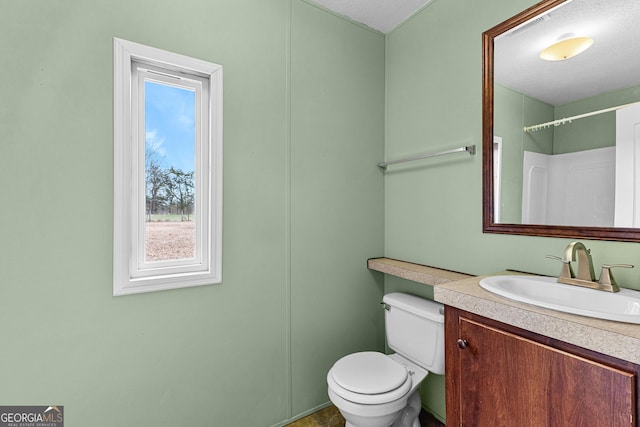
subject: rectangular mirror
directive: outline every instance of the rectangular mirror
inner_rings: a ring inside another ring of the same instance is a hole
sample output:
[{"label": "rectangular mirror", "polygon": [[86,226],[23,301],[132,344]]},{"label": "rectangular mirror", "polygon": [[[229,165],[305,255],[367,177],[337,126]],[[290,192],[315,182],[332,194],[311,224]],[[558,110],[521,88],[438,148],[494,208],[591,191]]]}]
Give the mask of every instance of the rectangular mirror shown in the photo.
[{"label": "rectangular mirror", "polygon": [[640,58],[637,41],[640,37],[640,3],[636,0],[545,0],[483,33],[483,232],[628,241],[640,241],[640,170],[640,122]]}]

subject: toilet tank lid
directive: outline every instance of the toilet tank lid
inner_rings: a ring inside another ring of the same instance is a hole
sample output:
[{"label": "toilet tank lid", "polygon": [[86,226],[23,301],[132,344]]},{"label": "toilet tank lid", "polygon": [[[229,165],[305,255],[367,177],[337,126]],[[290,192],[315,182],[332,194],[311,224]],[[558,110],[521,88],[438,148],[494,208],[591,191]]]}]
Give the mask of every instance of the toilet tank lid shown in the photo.
[{"label": "toilet tank lid", "polygon": [[444,323],[444,307],[442,304],[416,296],[397,292],[384,295],[383,302],[389,306],[398,308],[414,314],[437,322]]}]

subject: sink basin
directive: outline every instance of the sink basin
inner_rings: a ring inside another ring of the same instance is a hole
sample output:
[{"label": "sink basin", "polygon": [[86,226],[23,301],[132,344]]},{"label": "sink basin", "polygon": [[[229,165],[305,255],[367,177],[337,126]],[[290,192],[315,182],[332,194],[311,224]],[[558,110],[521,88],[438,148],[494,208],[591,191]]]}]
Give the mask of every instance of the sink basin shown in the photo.
[{"label": "sink basin", "polygon": [[490,292],[513,300],[560,311],[590,317],[630,323],[640,324],[640,292],[623,288],[617,294],[570,285],[560,284],[555,277],[515,275],[513,276],[492,276],[480,280],[480,286]]}]

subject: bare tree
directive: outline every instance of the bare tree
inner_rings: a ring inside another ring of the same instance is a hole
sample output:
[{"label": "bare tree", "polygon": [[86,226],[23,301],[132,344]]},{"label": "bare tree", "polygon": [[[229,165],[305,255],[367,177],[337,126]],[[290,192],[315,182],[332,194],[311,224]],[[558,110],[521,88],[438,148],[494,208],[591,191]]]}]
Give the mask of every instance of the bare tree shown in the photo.
[{"label": "bare tree", "polygon": [[146,202],[147,220],[151,221],[151,214],[158,213],[158,210],[166,203],[166,199],[163,188],[166,181],[166,171],[161,168],[161,160],[156,152],[147,148],[145,155],[146,171],[145,169]]},{"label": "bare tree", "polygon": [[172,167],[166,172],[165,186],[165,190],[169,196],[172,203],[175,203],[182,220],[190,220],[190,215],[192,211],[194,203],[194,171],[186,172]]}]

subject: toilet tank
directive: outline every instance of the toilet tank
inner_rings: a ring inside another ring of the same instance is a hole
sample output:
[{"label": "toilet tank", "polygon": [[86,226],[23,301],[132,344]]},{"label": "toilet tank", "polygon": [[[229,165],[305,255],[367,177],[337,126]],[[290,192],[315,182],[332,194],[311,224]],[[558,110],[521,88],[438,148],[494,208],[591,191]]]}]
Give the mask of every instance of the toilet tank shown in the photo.
[{"label": "toilet tank", "polygon": [[385,327],[388,346],[394,351],[400,355],[433,373],[443,375],[444,371],[444,306],[439,303],[404,293],[391,293],[384,296],[383,301],[385,305]]}]

